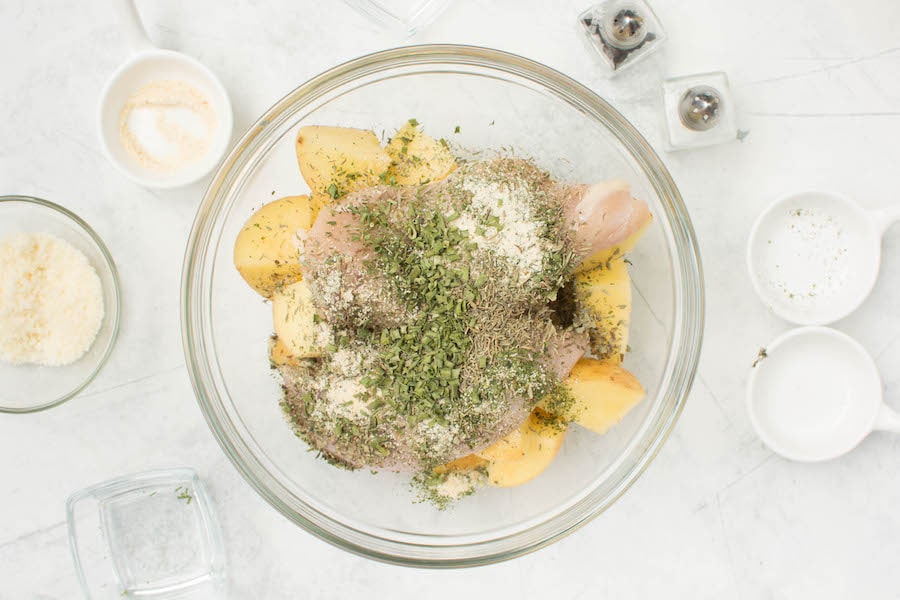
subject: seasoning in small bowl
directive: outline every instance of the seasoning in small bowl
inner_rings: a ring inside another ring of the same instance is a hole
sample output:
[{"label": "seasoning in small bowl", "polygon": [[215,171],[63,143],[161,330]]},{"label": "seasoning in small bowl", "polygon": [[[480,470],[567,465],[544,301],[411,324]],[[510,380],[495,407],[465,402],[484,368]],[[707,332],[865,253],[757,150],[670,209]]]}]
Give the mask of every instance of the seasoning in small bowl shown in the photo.
[{"label": "seasoning in small bowl", "polygon": [[200,179],[213,169],[227,150],[232,130],[232,112],[227,93],[215,75],[195,59],[179,53],[160,49],[148,49],[137,54],[128,61],[112,76],[101,97],[99,125],[102,145],[110,161],[126,175],[141,185],[154,188],[172,188],[187,185]]},{"label": "seasoning in small bowl", "polygon": [[131,95],[122,109],[119,119],[119,140],[129,156],[143,167],[161,171],[176,170],[203,157],[208,151],[217,125],[216,116],[208,98],[195,87],[182,80],[157,80],[144,85]]},{"label": "seasoning in small bowl", "polygon": [[807,192],[780,198],[762,213],[752,228],[748,248],[748,266],[753,284],[759,296],[774,313],[788,321],[804,325],[825,325],[845,317],[861,305],[874,286],[880,268],[882,235],[891,224],[900,219],[900,207],[879,210],[865,210],[850,200],[836,194],[821,192]]}]

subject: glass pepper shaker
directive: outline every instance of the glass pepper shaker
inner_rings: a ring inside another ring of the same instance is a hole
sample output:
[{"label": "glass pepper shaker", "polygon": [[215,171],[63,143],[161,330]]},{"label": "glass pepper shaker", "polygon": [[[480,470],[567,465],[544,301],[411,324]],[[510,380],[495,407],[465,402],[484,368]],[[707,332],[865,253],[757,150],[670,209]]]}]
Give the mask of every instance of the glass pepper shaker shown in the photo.
[{"label": "glass pepper shaker", "polygon": [[632,65],[654,52],[666,38],[665,32],[656,16],[648,4],[641,0],[608,0],[592,6],[578,16],[579,26],[592,51],[597,55],[605,69],[606,75],[611,76]]}]

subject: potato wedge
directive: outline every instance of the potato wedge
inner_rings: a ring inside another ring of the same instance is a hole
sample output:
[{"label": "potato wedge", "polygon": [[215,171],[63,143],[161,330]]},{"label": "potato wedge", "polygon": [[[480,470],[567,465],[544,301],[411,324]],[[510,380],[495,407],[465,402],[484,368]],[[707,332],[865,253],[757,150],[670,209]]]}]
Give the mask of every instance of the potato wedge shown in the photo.
[{"label": "potato wedge", "polygon": [[621,260],[625,254],[633,250],[639,240],[649,227],[653,219],[653,215],[649,213],[649,217],[643,225],[618,245],[599,251],[586,259],[577,267],[576,272],[582,272],[589,271],[600,265],[605,265],[615,260]]},{"label": "potato wedge", "polygon": [[539,403],[539,408],[557,416],[563,420],[577,423],[599,434],[603,434],[620,421],[646,394],[638,379],[628,371],[613,363],[590,358],[582,358],[575,366],[564,382],[574,400],[563,408],[546,406]]},{"label": "potato wedge", "polygon": [[470,454],[434,468],[434,472],[438,474],[451,473],[462,473],[476,470],[487,466],[488,461],[474,454]]},{"label": "potato wedge", "polygon": [[377,185],[384,181],[392,160],[372,131],[350,128],[319,126],[307,126],[299,129],[296,139],[296,152],[300,170],[314,197],[327,203],[360,189]]},{"label": "potato wedge", "polygon": [[518,458],[493,460],[487,463],[487,476],[489,485],[497,487],[514,487],[530,481],[546,469],[553,461],[562,445],[566,431],[564,427],[549,423],[533,412],[519,429],[523,440],[524,454]]},{"label": "potato wedge", "polygon": [[631,281],[627,265],[623,260],[613,260],[608,263],[587,271],[575,273],[575,298],[579,306],[586,310],[595,327],[589,331],[591,350],[597,357],[621,364],[627,349],[628,344],[632,297]]},{"label": "potato wedge", "polygon": [[270,363],[275,367],[284,366],[297,366],[300,364],[297,358],[294,356],[281,339],[276,337],[271,342],[269,352]]},{"label": "potato wedge", "polygon": [[308,196],[289,196],[274,201],[263,206],[250,217],[236,237],[233,256],[235,267],[243,278],[256,292],[265,297],[270,297],[277,287],[295,282],[303,277],[299,262],[299,247],[297,241],[297,231],[310,229],[318,211],[315,205]]},{"label": "potato wedge", "polygon": [[317,321],[309,287],[304,281],[300,280],[275,292],[272,299],[274,329],[277,337],[276,346],[279,342],[284,345],[286,355],[296,358],[314,358],[322,355],[324,346],[328,343],[326,325]]},{"label": "potato wedge", "polygon": [[528,429],[523,426],[511,432],[506,436],[476,454],[487,461],[499,461],[519,459],[525,456],[527,440],[527,434],[523,433],[523,429]]},{"label": "potato wedge", "polygon": [[425,133],[414,119],[410,119],[395,134],[385,148],[392,161],[389,174],[398,185],[419,185],[441,180],[447,177],[457,166],[454,156],[446,146]]}]

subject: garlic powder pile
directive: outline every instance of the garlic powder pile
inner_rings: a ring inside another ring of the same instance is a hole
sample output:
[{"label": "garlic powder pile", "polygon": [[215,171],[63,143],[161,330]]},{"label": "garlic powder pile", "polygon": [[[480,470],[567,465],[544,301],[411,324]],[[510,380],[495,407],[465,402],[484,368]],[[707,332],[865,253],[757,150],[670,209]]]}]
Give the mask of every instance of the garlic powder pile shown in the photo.
[{"label": "garlic powder pile", "polygon": [[49,366],[65,365],[76,361],[90,348],[101,326],[104,310],[101,280],[83,253],[64,240],[46,233],[14,233],[0,242],[0,360],[15,364],[31,363]]},{"label": "garlic powder pile", "polygon": [[119,123],[120,142],[128,154],[141,166],[160,171],[174,170],[198,159],[205,155],[211,143],[216,124],[215,113],[208,99],[198,90],[184,81],[174,80],[160,80],[146,84],[129,97],[120,114]]},{"label": "garlic powder pile", "polygon": [[[466,181],[463,188],[472,194],[470,207],[452,224],[468,234],[470,239],[482,250],[490,252],[511,262],[518,269],[520,281],[525,281],[541,270],[544,256],[548,250],[540,235],[543,228],[533,213],[531,192],[523,186],[513,183],[502,184],[482,180]],[[477,215],[486,215],[495,218],[495,226],[479,226]]]}]

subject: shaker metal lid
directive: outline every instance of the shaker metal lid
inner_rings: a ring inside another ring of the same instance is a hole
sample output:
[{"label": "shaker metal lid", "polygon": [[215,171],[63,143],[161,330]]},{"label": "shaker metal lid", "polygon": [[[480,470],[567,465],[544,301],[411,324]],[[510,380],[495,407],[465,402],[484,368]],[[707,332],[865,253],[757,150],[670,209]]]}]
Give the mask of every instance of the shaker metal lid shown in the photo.
[{"label": "shaker metal lid", "polygon": [[647,31],[644,18],[636,8],[631,6],[623,6],[617,11],[607,13],[602,24],[603,29],[609,44],[621,49],[630,49],[636,47],[646,39]]},{"label": "shaker metal lid", "polygon": [[678,109],[681,122],[690,129],[697,131],[705,131],[711,129],[718,123],[721,112],[721,101],[719,91],[710,86],[697,86],[688,89],[681,98]]}]

